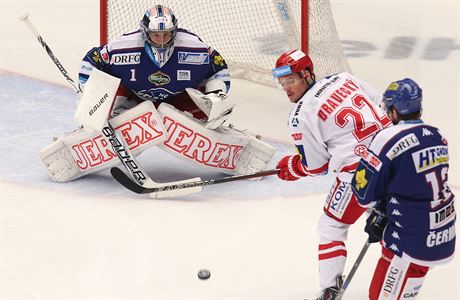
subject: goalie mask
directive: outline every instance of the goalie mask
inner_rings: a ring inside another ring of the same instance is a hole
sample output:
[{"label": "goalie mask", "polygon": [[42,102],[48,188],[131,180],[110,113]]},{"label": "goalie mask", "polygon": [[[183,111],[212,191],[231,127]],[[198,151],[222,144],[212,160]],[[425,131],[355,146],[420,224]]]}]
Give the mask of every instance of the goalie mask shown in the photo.
[{"label": "goalie mask", "polygon": [[140,29],[146,42],[160,51],[164,51],[168,49],[173,45],[177,30],[177,20],[171,9],[162,5],[157,5],[151,8],[146,11],[140,23]]}]

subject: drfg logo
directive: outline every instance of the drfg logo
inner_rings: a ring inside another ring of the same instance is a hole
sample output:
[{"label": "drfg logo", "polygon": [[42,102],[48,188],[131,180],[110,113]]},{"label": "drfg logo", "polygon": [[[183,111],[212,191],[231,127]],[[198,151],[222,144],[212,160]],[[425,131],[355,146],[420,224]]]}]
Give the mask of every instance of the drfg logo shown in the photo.
[{"label": "drfg logo", "polygon": [[116,54],[112,55],[110,62],[110,64],[117,65],[128,65],[139,64],[141,55],[140,52],[133,52],[135,53],[130,53]]},{"label": "drfg logo", "polygon": [[401,271],[397,268],[392,266],[388,271],[387,275],[386,275],[384,284],[383,289],[383,293],[384,297],[388,297],[394,293],[396,292],[396,287],[399,283],[399,281],[400,275],[397,274]]}]

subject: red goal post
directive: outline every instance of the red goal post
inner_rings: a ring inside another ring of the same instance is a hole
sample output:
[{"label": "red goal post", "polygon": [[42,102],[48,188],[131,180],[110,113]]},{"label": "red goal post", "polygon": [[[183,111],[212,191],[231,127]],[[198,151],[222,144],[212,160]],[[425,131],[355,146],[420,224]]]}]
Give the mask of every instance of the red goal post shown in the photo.
[{"label": "red goal post", "polygon": [[309,53],[315,65],[315,72],[318,78],[342,71],[349,71],[349,67],[339,41],[329,0],[167,0],[153,1],[145,0],[100,0],[100,43],[104,44],[123,33],[137,30],[144,11],[153,5],[162,4],[171,8],[178,19],[179,26],[197,34],[207,43],[219,51],[228,63],[232,77],[248,79],[260,83],[272,85],[271,70],[280,54],[293,49],[301,49]]}]

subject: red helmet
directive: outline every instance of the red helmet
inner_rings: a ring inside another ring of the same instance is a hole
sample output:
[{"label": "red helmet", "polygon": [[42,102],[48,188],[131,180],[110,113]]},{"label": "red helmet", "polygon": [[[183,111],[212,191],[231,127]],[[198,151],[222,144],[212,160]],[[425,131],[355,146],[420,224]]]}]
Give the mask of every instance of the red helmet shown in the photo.
[{"label": "red helmet", "polygon": [[[300,73],[306,69],[313,73],[313,63],[309,56],[300,50],[292,50],[281,55],[276,62],[276,69],[273,70],[273,75],[276,77],[287,75],[296,72]],[[290,72],[286,72],[285,66],[290,66]]]}]

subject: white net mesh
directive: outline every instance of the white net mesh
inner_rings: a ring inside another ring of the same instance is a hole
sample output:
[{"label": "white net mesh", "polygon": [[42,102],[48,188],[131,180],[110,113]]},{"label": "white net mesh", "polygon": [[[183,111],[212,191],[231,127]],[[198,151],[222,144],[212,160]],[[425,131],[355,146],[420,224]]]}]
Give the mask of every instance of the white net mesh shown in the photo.
[{"label": "white net mesh", "polygon": [[[230,95],[238,101],[231,120],[237,128],[272,139],[290,142],[286,127],[287,118],[292,105],[288,100],[284,92],[268,86],[274,86],[271,71],[279,55],[293,49],[301,49],[302,32],[301,27],[301,5],[308,2],[308,27],[309,53],[313,61],[317,78],[343,71],[349,71],[349,67],[343,53],[338,37],[333,18],[329,0],[161,0],[157,1],[139,0],[107,0],[107,36],[109,41],[126,32],[137,30],[141,19],[145,10],[157,4],[162,4],[171,8],[178,19],[179,26],[197,34],[204,41],[219,51],[228,63],[233,80]],[[241,78],[251,80],[240,80],[234,78]]]},{"label": "white net mesh", "polygon": [[[272,84],[271,70],[280,54],[293,49],[301,49],[301,0],[249,0],[245,1],[237,0],[165,0],[156,1],[142,0],[107,0],[107,32],[108,40],[130,31],[137,30],[141,19],[146,9],[157,4],[162,4],[171,8],[178,19],[180,27],[195,33],[204,41],[219,51],[226,60],[229,65],[232,77],[241,77],[265,84]],[[308,12],[309,26],[309,53],[315,65],[315,71],[318,78],[349,69],[339,42],[333,19],[329,1],[325,0],[310,0]]]}]

